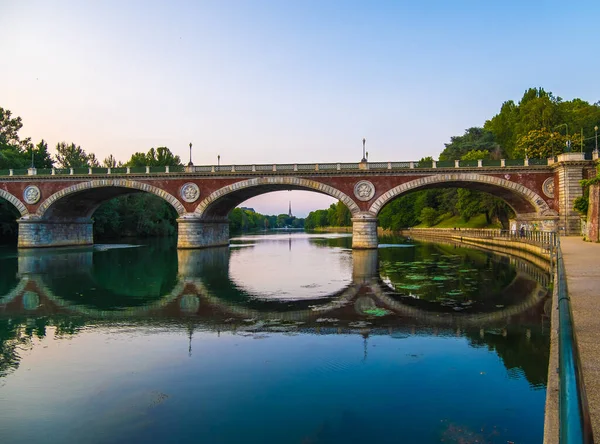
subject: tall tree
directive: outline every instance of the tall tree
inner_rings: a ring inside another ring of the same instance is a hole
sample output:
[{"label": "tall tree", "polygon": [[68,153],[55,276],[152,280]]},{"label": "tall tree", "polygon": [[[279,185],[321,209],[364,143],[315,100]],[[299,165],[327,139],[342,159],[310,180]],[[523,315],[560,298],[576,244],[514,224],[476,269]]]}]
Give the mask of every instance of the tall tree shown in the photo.
[{"label": "tall tree", "polygon": [[493,133],[482,128],[478,127],[471,127],[461,136],[453,136],[450,143],[445,144],[445,148],[440,155],[440,160],[454,160],[461,159],[467,152],[476,150],[481,151],[486,151],[492,154],[494,158],[500,158],[502,153]]},{"label": "tall tree", "polygon": [[37,168],[52,168],[54,164],[52,157],[48,150],[48,144],[43,138],[35,147],[33,150],[34,156],[34,166]]},{"label": "tall tree", "polygon": [[56,146],[56,160],[61,168],[74,168],[92,166],[90,164],[90,160],[97,162],[95,155],[89,155],[79,146],[73,143],[69,144],[65,142],[59,142]]}]

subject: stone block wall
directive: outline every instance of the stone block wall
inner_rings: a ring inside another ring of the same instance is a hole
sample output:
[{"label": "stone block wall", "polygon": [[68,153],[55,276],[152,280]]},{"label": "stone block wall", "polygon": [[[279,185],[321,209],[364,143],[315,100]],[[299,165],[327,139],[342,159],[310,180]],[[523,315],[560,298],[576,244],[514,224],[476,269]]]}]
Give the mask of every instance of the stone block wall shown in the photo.
[{"label": "stone block wall", "polygon": [[179,249],[194,248],[203,248],[229,245],[229,223],[227,220],[223,221],[205,221],[193,218],[180,218],[178,221],[178,241],[177,245]]},{"label": "stone block wall", "polygon": [[19,220],[18,248],[32,248],[49,247],[72,246],[93,245],[93,225],[91,220],[82,221],[60,222],[41,220]]},{"label": "stone block wall", "polygon": [[370,214],[362,214],[360,213],[351,219],[353,224],[352,229],[352,249],[374,249],[378,247],[377,228],[377,218]]}]

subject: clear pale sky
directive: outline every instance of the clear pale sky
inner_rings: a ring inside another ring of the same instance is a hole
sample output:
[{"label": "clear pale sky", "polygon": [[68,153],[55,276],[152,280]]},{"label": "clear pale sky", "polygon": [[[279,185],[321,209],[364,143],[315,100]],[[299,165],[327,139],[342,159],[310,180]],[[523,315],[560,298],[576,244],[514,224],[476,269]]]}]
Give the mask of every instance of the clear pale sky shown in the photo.
[{"label": "clear pale sky", "polygon": [[[362,137],[366,137],[370,161],[416,160],[429,154],[437,158],[446,141],[493,116],[506,99],[518,100],[527,88],[541,86],[566,100],[579,97],[590,102],[600,101],[599,1],[505,1],[457,0],[371,1],[227,1],[159,1],[0,0],[0,61],[0,106],[23,118],[21,136],[47,140],[52,148],[59,141],[74,142],[101,159],[111,154],[125,162],[134,152],[165,145],[187,162],[189,141],[193,143],[194,164],[214,164],[219,153],[223,164],[359,161],[362,154]],[[312,209],[327,207],[333,200],[315,193],[294,191],[266,195],[243,203],[267,214],[287,212],[289,199],[296,215],[304,216]]]}]

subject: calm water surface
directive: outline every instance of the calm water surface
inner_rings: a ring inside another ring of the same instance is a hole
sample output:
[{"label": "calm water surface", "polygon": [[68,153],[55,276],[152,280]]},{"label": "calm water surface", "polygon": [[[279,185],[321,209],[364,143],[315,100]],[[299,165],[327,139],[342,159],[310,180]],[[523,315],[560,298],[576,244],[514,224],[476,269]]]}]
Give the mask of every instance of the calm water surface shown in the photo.
[{"label": "calm water surface", "polygon": [[549,344],[549,309],[548,276],[531,264],[459,246],[420,243],[404,244],[388,239],[378,251],[351,251],[348,236],[297,233],[237,237],[228,248],[178,252],[172,242],[148,242],[141,246],[98,245],[94,248],[25,252],[0,247],[0,443],[139,443],[153,442],[200,443],[537,443],[542,441]]}]

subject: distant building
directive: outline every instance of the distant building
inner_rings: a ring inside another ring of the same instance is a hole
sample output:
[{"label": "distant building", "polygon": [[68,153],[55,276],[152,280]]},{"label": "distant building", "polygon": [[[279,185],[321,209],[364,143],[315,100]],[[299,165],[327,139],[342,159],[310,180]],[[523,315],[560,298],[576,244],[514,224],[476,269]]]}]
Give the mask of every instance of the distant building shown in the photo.
[{"label": "distant building", "polygon": [[239,208],[245,211],[249,211],[255,213],[255,210],[253,208],[245,207],[241,207]]}]

